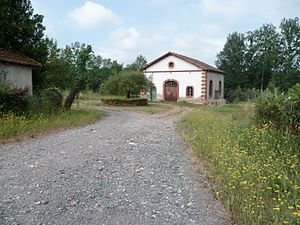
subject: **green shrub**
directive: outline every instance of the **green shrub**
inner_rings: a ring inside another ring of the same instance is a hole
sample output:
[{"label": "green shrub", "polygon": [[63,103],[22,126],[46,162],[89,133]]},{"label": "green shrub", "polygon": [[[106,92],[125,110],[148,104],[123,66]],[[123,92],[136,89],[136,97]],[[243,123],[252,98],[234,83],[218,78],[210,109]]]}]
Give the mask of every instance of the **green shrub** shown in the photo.
[{"label": "green shrub", "polygon": [[27,88],[23,89],[19,88],[12,88],[6,83],[0,82],[0,112],[3,113],[7,113],[9,112],[14,113],[19,115],[25,113],[28,103],[28,90]]},{"label": "green shrub", "polygon": [[29,105],[28,110],[29,114],[54,114],[59,112],[62,110],[63,96],[59,89],[55,88],[51,87],[53,88],[48,88],[33,96],[29,99]]},{"label": "green shrub", "polygon": [[288,91],[288,89],[292,87],[296,84],[300,82],[300,71],[292,71],[288,72],[283,72],[273,73],[272,76],[272,81],[275,85],[277,88],[278,86],[281,91]]},{"label": "green shrub", "polygon": [[237,103],[240,102],[247,102],[245,101],[252,102],[256,100],[256,99],[259,95],[259,91],[255,89],[243,89],[239,87],[235,90],[230,90],[225,97],[227,101],[232,103],[233,102]]},{"label": "green shrub", "polygon": [[262,93],[256,104],[255,119],[258,125],[262,125],[266,123],[271,123],[274,127],[282,132],[287,132],[298,135],[300,134],[300,84],[298,84],[289,90],[287,94],[278,94],[277,88],[273,91],[268,90]]},{"label": "green shrub", "polygon": [[128,99],[120,97],[121,98],[115,97],[109,97],[105,98],[101,98],[101,101],[105,104],[115,106],[147,106],[148,104],[148,100],[144,98],[132,98]]},{"label": "green shrub", "polygon": [[149,82],[145,75],[139,72],[133,71],[125,71],[110,77],[103,85],[101,89],[101,93],[104,95],[111,95],[126,96],[127,98],[136,97],[140,95],[140,91],[144,88],[146,88],[149,83]]}]

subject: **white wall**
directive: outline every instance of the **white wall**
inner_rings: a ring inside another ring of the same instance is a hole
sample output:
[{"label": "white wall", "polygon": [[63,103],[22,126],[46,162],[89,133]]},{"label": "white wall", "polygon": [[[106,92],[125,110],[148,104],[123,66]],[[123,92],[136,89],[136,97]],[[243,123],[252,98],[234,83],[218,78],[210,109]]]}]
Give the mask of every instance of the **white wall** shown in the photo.
[{"label": "white wall", "polygon": [[[196,66],[178,58],[173,56],[169,56],[151,66],[147,69],[145,74],[148,77],[152,76],[152,80],[157,90],[157,99],[162,100],[163,98],[163,90],[164,81],[171,79],[177,80],[179,84],[179,99],[186,99],[186,86],[194,86],[194,99],[200,98],[201,94],[201,74],[206,72]],[[170,61],[174,62],[174,68],[170,69],[168,65]]]},{"label": "white wall", "polygon": [[23,88],[27,87],[30,89],[30,93],[32,93],[32,68],[30,67],[12,64],[8,64],[2,63],[0,61],[0,71],[4,71],[6,74],[6,81],[10,83],[15,87],[19,88]]},{"label": "white wall", "polygon": [[[146,71],[170,71],[187,70],[198,70],[200,69],[196,66],[187,62],[172,55],[171,55],[167,57],[147,68]],[[170,61],[174,62],[175,65],[173,69],[168,68],[168,64]]]},{"label": "white wall", "polygon": [[217,96],[215,96],[215,91],[219,90],[219,81],[223,82],[222,83],[222,90],[221,97],[219,98],[223,99],[224,97],[224,75],[219,73],[209,72],[207,72],[207,99],[209,99],[209,83],[211,79],[213,82],[213,95],[212,99],[213,99]]},{"label": "white wall", "polygon": [[164,81],[171,79],[178,81],[179,87],[179,98],[184,99],[186,96],[186,87],[189,86],[193,86],[194,88],[194,99],[196,98],[200,98],[201,94],[201,71],[197,72],[172,72],[166,73],[162,72],[150,74],[148,72],[147,74],[149,78],[149,75],[152,75],[154,85],[156,86],[157,96],[158,99],[163,99],[163,89]]}]

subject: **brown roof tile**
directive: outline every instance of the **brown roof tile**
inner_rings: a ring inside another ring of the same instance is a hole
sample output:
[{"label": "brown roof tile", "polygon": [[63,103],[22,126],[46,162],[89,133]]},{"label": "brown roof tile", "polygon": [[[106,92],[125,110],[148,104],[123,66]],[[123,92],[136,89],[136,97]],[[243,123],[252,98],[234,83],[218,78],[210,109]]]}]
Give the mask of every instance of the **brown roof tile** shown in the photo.
[{"label": "brown roof tile", "polygon": [[224,74],[225,72],[207,64],[203,62],[196,59],[185,56],[182,55],[174,52],[169,52],[149,63],[141,69],[144,70],[161,60],[171,55],[175,56],[198,67],[199,68],[209,71],[220,73]]},{"label": "brown roof tile", "polygon": [[34,60],[16,51],[4,48],[0,48],[0,62],[10,63],[15,64],[27,66],[34,67],[41,67],[41,64]]}]

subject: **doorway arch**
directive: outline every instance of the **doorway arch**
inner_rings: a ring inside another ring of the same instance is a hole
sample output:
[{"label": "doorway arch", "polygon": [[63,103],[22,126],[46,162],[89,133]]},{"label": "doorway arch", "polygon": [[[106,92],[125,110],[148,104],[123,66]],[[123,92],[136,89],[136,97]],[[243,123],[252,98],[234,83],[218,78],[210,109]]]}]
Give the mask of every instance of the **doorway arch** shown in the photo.
[{"label": "doorway arch", "polygon": [[177,80],[171,79],[167,79],[169,80],[164,81],[164,99],[167,101],[178,101],[179,97],[179,82]]}]

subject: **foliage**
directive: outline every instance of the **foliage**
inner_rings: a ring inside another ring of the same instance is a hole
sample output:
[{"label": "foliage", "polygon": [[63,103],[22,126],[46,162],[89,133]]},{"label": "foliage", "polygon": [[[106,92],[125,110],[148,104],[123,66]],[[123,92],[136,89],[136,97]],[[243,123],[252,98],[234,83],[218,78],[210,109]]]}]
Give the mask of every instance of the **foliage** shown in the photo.
[{"label": "foliage", "polygon": [[69,89],[72,85],[73,68],[71,62],[62,56],[63,49],[59,49],[57,42],[52,39],[46,38],[47,46],[48,58],[46,63],[44,64],[43,69],[42,76],[42,80],[41,84],[42,88],[52,87],[56,87],[62,89],[62,90]]},{"label": "foliage", "polygon": [[71,106],[72,105],[75,98],[78,93],[85,88],[86,80],[85,73],[86,75],[87,67],[87,63],[89,59],[92,52],[92,48],[90,45],[86,45],[84,44],[80,45],[79,43],[75,43],[72,47],[70,56],[74,63],[76,76],[75,75],[73,84],[65,101],[64,105],[65,109],[70,110]]},{"label": "foliage", "polygon": [[300,70],[300,31],[299,18],[297,17],[293,19],[283,19],[280,25],[280,31],[281,29],[280,38],[280,45],[281,47],[279,56],[280,60],[280,66],[279,71],[283,71],[288,73],[288,72]]},{"label": "foliage", "polygon": [[299,20],[297,17],[293,19],[283,19],[281,23],[279,33],[273,24],[265,24],[258,29],[242,34],[235,32],[229,35],[222,51],[218,54],[216,63],[217,67],[225,71],[226,73],[224,84],[224,90],[226,98],[229,92],[231,92],[239,87],[243,89],[259,89],[262,91],[268,87],[270,81],[279,86],[282,90],[286,90],[299,81],[300,61],[300,29]]},{"label": "foliage", "polygon": [[60,90],[56,88],[47,88],[49,89],[45,89],[39,93],[29,98],[28,113],[28,114],[33,115],[41,114],[48,115],[59,113],[62,110],[63,96]]},{"label": "foliage", "polygon": [[149,83],[149,82],[145,75],[139,72],[133,71],[125,71],[110,77],[103,85],[102,89],[102,93],[105,95],[110,95],[125,96],[128,98],[132,97],[139,96],[140,92],[142,89],[147,87]]},{"label": "foliage", "polygon": [[0,82],[0,112],[2,113],[6,113],[11,112],[17,114],[22,114],[26,111],[28,103],[28,89],[12,88],[6,83]]},{"label": "foliage", "polygon": [[238,88],[234,90],[230,90],[227,94],[226,97],[227,101],[232,103],[233,102],[254,102],[259,95],[259,94],[258,90],[254,89],[249,89],[245,88],[243,89],[240,87],[238,87]]},{"label": "foliage", "polygon": [[226,76],[224,76],[225,94],[226,94],[231,90],[233,90],[238,87],[245,88],[246,84],[247,84],[247,80],[246,76],[244,72],[245,68],[245,58],[244,60],[246,48],[245,43],[245,35],[234,32],[227,37],[227,40],[223,49],[217,56],[217,60],[216,63],[217,67],[226,72]]},{"label": "foliage", "polygon": [[46,48],[44,37],[44,32],[45,28],[42,23],[43,21],[43,15],[35,14],[31,4],[30,0],[23,0],[19,1],[11,0],[1,0],[0,5],[0,46],[2,47],[9,48],[20,51],[26,55],[43,63],[45,62],[47,57]]},{"label": "foliage", "polygon": [[298,71],[278,72],[274,72],[272,76],[272,81],[276,87],[277,87],[282,91],[288,91],[288,89],[298,83],[300,83],[300,70]]},{"label": "foliage", "polygon": [[147,61],[145,57],[141,55],[138,55],[134,62],[133,63],[126,66],[125,70],[134,71],[140,71],[142,68],[143,67],[147,64]]},{"label": "foliage", "polygon": [[261,125],[266,124],[264,123],[269,123],[277,129],[284,133],[285,132],[294,133],[292,134],[300,135],[300,84],[296,84],[294,87],[289,90],[287,94],[279,94],[277,88],[273,91],[268,90],[264,92],[258,100],[256,104],[256,114],[255,118],[257,123]]},{"label": "foliage", "polygon": [[186,115],[181,122],[182,132],[185,136],[192,144],[193,148],[199,155],[203,159],[207,162],[211,172],[211,178],[214,184],[214,190],[216,195],[223,203],[237,224],[255,224],[259,225],[270,224],[300,224],[300,185],[299,187],[300,177],[299,175],[300,167],[299,157],[295,153],[300,147],[295,141],[295,137],[288,134],[283,135],[272,128],[271,124],[266,124],[259,128],[252,125],[243,126],[239,126],[239,121],[233,121],[233,113],[237,111],[248,112],[250,108],[233,107],[229,106],[217,108],[207,108],[203,107],[199,110]]},{"label": "foliage", "polygon": [[253,85],[253,87],[257,89],[264,90],[267,86],[270,80],[272,72],[277,66],[278,61],[279,41],[279,35],[276,30],[276,27],[271,24],[265,24],[260,28],[252,32],[248,32],[247,37],[247,51],[245,55],[246,73],[248,78],[248,82]]},{"label": "foliage", "polygon": [[105,104],[115,106],[147,106],[148,104],[148,100],[144,98],[130,98],[130,99],[122,97],[108,97],[104,98],[101,98],[101,101]]},{"label": "foliage", "polygon": [[23,136],[30,136],[30,137],[56,129],[69,127],[82,125],[93,122],[101,118],[104,115],[96,111],[76,110],[72,110],[68,111],[64,111],[58,114],[49,115],[45,115],[41,114],[28,117],[22,116],[17,116],[13,113],[3,114],[0,117],[0,142],[2,142],[6,139]]},{"label": "foliage", "polygon": [[[20,52],[30,57],[43,64],[47,61],[47,44],[45,40],[44,35],[45,28],[42,23],[43,21],[43,16],[38,14],[34,14],[34,11],[31,5],[31,0],[0,0],[0,46],[3,48],[7,48],[15,50]],[[35,89],[40,87],[42,82],[42,74],[39,68],[33,71],[33,88]]]}]

